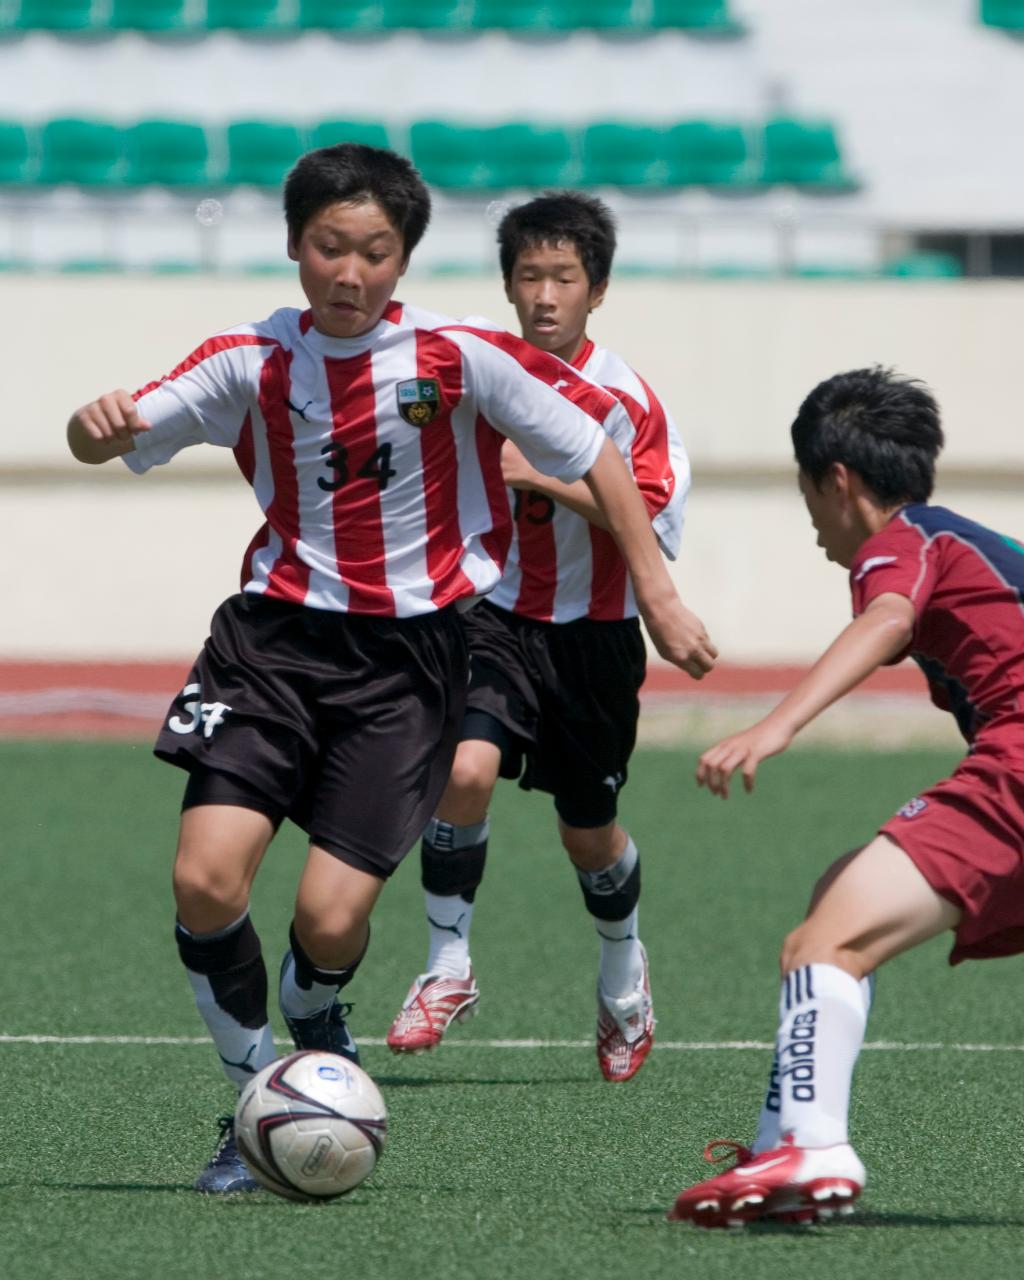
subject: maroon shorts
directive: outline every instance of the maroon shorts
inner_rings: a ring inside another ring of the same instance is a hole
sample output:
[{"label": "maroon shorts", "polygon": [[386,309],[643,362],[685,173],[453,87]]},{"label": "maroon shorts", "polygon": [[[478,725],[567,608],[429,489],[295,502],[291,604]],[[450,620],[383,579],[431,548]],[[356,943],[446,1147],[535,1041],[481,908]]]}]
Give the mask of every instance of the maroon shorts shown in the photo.
[{"label": "maroon shorts", "polygon": [[984,757],[967,757],[950,777],[909,801],[880,830],[906,852],[934,890],[963,911],[949,959],[952,965],[964,960],[1014,955],[1024,951],[1024,775]]}]

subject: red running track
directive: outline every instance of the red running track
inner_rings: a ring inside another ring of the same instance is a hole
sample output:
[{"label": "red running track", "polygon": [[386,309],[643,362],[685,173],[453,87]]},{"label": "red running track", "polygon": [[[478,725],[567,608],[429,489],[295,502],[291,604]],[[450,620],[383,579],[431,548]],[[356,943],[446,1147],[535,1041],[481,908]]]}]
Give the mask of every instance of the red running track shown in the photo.
[{"label": "red running track", "polygon": [[[0,662],[0,737],[103,738],[148,738],[154,735],[171,697],[181,689],[188,672],[189,660],[178,662]],[[673,667],[658,663],[651,665],[642,695],[651,701],[725,700],[782,693],[793,685],[806,668],[786,665],[764,666],[721,665],[712,675],[697,683]],[[923,677],[912,662],[875,672],[856,692],[927,696]]]}]

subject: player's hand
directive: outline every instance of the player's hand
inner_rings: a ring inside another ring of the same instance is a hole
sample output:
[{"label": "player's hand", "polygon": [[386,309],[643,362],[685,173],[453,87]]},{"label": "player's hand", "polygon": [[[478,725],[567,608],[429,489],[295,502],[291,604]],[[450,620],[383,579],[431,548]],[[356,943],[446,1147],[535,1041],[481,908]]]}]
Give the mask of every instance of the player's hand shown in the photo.
[{"label": "player's hand", "polygon": [[647,630],[659,655],[697,680],[701,679],[713,669],[719,651],[711,641],[701,620],[681,603],[674,594],[658,607],[638,601]]},{"label": "player's hand", "polygon": [[766,720],[742,732],[729,736],[703,753],[699,761],[696,774],[697,783],[724,799],[728,798],[730,778],[737,768],[741,770],[745,790],[749,793],[753,790],[756,771],[761,761],[784,751],[792,741],[792,734],[785,729]]},{"label": "player's hand", "polygon": [[142,418],[130,393],[124,389],[117,389],[78,409],[71,419],[69,429],[75,427],[89,439],[100,443],[107,442],[129,443],[137,433],[149,431],[151,424]]},{"label": "player's hand", "polygon": [[506,439],[502,446],[500,458],[503,479],[505,484],[511,488],[527,490],[533,488],[539,477],[537,472],[528,462],[518,447],[510,440]]}]

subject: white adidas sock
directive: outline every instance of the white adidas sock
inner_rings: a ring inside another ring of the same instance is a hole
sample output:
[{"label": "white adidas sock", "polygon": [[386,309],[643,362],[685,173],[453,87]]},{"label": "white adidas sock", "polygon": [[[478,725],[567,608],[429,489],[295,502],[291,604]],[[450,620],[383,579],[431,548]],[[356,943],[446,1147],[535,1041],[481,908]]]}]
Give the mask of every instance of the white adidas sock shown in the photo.
[{"label": "white adidas sock", "polygon": [[469,937],[474,905],[458,895],[438,895],[425,890],[425,900],[429,934],[429,942],[426,972],[457,978],[468,977],[471,969],[469,946]]},{"label": "white adidas sock", "polygon": [[[773,1055],[768,1088],[762,1106],[752,1147],[753,1153],[759,1153],[777,1148],[782,1141],[782,1131],[780,1123],[780,1084],[778,1072],[778,1056],[777,1048]],[[859,982],[866,1020],[871,1008],[875,985],[874,975],[870,975]]]},{"label": "white adidas sock", "polygon": [[860,981],[835,965],[817,963],[800,967],[784,977],[780,997],[780,1026],[776,1043],[780,1098],[779,1121],[781,1134],[799,1147],[827,1147],[848,1142],[847,1121],[852,1074],[862,1043],[868,1015]]}]

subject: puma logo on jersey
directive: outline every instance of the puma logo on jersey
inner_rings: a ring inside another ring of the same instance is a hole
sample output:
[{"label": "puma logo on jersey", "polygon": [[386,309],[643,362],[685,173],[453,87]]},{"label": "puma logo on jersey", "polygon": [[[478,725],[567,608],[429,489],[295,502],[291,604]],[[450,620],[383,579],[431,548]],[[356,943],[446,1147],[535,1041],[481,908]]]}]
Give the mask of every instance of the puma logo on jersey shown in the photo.
[{"label": "puma logo on jersey", "polygon": [[621,772],[614,775],[609,775],[602,780],[602,784],[609,787],[613,794],[617,792],[623,781],[623,777]]},{"label": "puma logo on jersey", "polygon": [[564,379],[560,379],[552,384],[552,389],[559,390],[570,385],[570,383]]},{"label": "puma logo on jersey", "polygon": [[304,422],[310,422],[306,415],[306,411],[313,402],[310,398],[301,409],[292,403],[290,399],[286,398],[285,402],[289,410],[299,415]]}]

